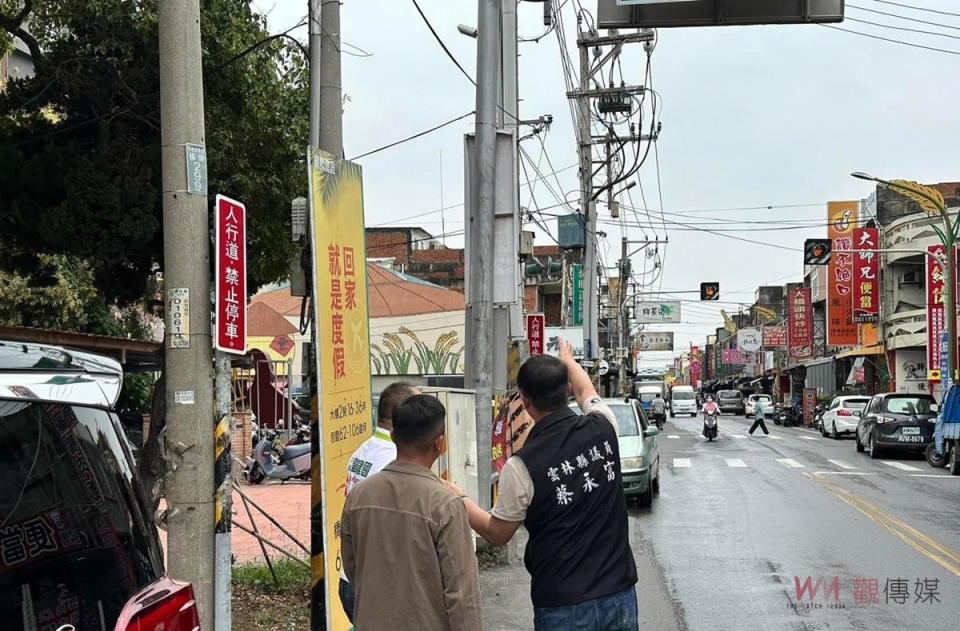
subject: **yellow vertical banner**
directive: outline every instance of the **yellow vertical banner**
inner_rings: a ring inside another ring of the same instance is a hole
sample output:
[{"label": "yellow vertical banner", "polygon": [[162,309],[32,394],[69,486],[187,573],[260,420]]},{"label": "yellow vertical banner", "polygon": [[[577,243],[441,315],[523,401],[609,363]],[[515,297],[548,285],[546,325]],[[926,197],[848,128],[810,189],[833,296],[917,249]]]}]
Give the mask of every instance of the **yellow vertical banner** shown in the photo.
[{"label": "yellow vertical banner", "polygon": [[326,627],[329,631],[348,631],[350,624],[342,609],[337,592],[341,567],[340,540],[340,521],[346,497],[345,485],[348,461],[352,454],[372,432],[367,284],[361,166],[319,151],[309,151],[309,166],[310,226],[312,248],[312,285],[318,383],[318,407],[314,435],[318,437],[318,451],[312,462],[312,491],[313,515],[322,514],[323,552],[313,549],[312,589],[317,590],[322,579],[325,593],[312,596],[325,599]]}]

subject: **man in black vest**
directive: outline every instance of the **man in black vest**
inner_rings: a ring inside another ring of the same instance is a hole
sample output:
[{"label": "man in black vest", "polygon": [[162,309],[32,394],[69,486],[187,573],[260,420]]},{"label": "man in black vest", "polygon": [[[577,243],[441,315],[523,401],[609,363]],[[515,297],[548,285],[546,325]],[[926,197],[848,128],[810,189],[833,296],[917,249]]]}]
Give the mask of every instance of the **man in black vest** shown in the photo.
[{"label": "man in black vest", "polygon": [[[531,596],[535,611],[534,628],[538,631],[639,631],[636,591],[637,571],[630,546],[626,505],[622,487],[616,416],[600,399],[586,372],[575,362],[570,344],[562,341],[559,358],[542,355],[529,359],[519,370],[517,383],[523,403],[534,424],[521,450],[508,460],[500,473],[498,503],[489,514],[469,499],[464,499],[472,529],[494,546],[507,544],[522,522],[529,534],[524,563],[532,578]],[[574,413],[567,405],[571,390],[583,414]]]}]

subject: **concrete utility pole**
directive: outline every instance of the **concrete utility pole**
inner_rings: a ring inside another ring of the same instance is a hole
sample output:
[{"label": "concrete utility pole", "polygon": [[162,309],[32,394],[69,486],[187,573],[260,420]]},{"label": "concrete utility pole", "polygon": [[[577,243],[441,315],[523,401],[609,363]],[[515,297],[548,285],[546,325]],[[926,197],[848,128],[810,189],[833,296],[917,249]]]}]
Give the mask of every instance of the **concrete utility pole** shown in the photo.
[{"label": "concrete utility pole", "polygon": [[343,158],[341,64],[340,0],[321,0],[320,26],[321,48],[320,79],[319,141],[318,148],[339,158]]},{"label": "concrete utility pole", "polygon": [[[198,601],[201,628],[214,630],[214,471],[213,390],[209,257],[210,245],[207,197],[199,0],[159,3],[159,49],[161,94],[162,196],[163,204],[165,317],[166,323],[166,449],[171,465],[166,485],[168,548],[168,569],[174,578],[191,581]],[[189,182],[187,175],[187,152],[192,156]]]},{"label": "concrete utility pole", "polygon": [[[579,96],[577,100],[577,117],[580,166],[581,212],[584,218],[585,237],[582,271],[583,275],[583,299],[584,353],[585,359],[596,359],[599,355],[598,316],[598,292],[596,238],[596,229],[597,221],[595,204],[592,199],[593,191],[593,155],[590,112],[590,96]],[[580,72],[580,90],[583,94],[589,91],[590,77],[589,42],[581,39],[578,43]]]},{"label": "concrete utility pole", "polygon": [[309,52],[309,88],[310,92],[309,107],[309,146],[317,148],[320,143],[320,97],[321,75],[321,49],[322,45],[321,38],[321,0],[309,0],[308,12]]},{"label": "concrete utility pole", "polygon": [[[341,61],[340,0],[310,0],[310,116],[310,145],[339,158],[343,158]],[[322,480],[314,479],[311,485],[311,553],[314,567],[324,567],[322,496]],[[311,630],[320,631],[326,628],[326,580],[337,581],[338,577],[324,577],[319,580],[314,575],[311,590]],[[312,417],[311,445],[314,469],[318,471],[319,445],[318,418]],[[314,397],[318,393],[315,354],[309,363],[311,372],[310,387]],[[317,352],[316,326],[312,325],[311,330],[313,353]],[[307,244],[311,242],[309,220]]]},{"label": "concrete utility pole", "polygon": [[628,319],[626,309],[626,287],[630,277],[630,260],[628,252],[628,239],[624,236],[621,241],[621,256],[619,268],[620,276],[618,295],[618,329],[619,335],[618,356],[620,360],[619,364],[619,378],[620,394],[625,395],[629,393],[627,385],[627,364],[629,355],[627,351],[628,337]]},{"label": "concrete utility pole", "polygon": [[[609,88],[602,87],[594,77],[602,75],[601,71],[603,64],[614,59],[621,53],[624,44],[651,41],[654,37],[652,31],[601,36],[593,29],[580,35],[577,42],[579,53],[579,89],[567,93],[568,98],[575,100],[577,109],[577,132],[580,167],[580,212],[584,218],[585,236],[583,259],[583,314],[585,353],[585,359],[597,359],[600,355],[598,330],[599,310],[599,289],[596,245],[597,233],[597,218],[593,182],[593,145],[605,145],[607,149],[616,139],[610,133],[594,138],[591,131],[591,99],[611,94],[640,94],[646,89],[642,86],[624,86]],[[641,133],[627,138],[628,142],[655,141],[658,134],[645,135]],[[595,48],[599,50],[605,47],[613,47],[603,56],[597,53],[598,60],[591,69],[590,50]],[[620,182],[608,180],[611,172],[607,169],[608,181],[605,187],[612,187]],[[599,164],[609,166],[610,158],[600,160]],[[599,86],[594,89],[590,89],[591,79]],[[612,203],[615,194],[609,193],[608,200]]]},{"label": "concrete utility pole", "polygon": [[469,261],[469,281],[466,309],[466,387],[475,390],[476,437],[480,450],[478,455],[479,505],[485,509],[491,506],[491,457],[485,446],[491,445],[494,354],[493,308],[494,280],[493,270],[497,117],[499,75],[501,0],[480,0],[478,10],[478,41],[476,87],[476,153],[475,157],[476,173],[470,217],[470,241],[466,244]]}]

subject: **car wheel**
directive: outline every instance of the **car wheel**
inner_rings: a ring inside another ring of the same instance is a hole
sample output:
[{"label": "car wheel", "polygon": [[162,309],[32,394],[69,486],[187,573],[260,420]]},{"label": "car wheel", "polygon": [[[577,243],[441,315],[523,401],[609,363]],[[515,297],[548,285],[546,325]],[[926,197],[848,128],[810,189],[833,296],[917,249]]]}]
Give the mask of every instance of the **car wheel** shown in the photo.
[{"label": "car wheel", "polygon": [[860,440],[859,436],[859,432],[855,435],[856,447],[856,451],[859,453],[863,453],[865,450],[863,445]]},{"label": "car wheel", "polygon": [[957,441],[954,441],[950,449],[949,466],[949,472],[953,475],[960,475],[960,457],[958,457],[958,451],[960,448]]},{"label": "car wheel", "polygon": [[660,480],[659,473],[653,481],[653,491],[656,495],[660,493]]},{"label": "car wheel", "polygon": [[831,437],[834,440],[838,440],[840,439],[840,435],[838,434],[835,422],[832,424],[832,428]]},{"label": "car wheel", "polygon": [[869,454],[872,459],[879,459],[881,455],[875,436],[871,436],[869,447]]},{"label": "car wheel", "polygon": [[639,495],[639,505],[642,507],[649,507],[652,505],[654,489],[653,488],[653,479],[651,478],[648,482],[648,486],[646,490]]},{"label": "car wheel", "polygon": [[925,450],[925,457],[930,465],[935,468],[944,468],[948,463],[948,456],[937,451],[935,443],[931,443]]}]

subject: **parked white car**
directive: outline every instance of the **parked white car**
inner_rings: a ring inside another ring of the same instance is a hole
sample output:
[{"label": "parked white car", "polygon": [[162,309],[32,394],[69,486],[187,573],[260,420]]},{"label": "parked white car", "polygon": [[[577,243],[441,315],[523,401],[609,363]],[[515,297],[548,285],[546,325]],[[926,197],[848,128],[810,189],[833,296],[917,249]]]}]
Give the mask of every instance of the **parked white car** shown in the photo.
[{"label": "parked white car", "polygon": [[754,416],[758,399],[763,401],[764,417],[773,416],[774,412],[774,404],[772,399],[769,395],[763,394],[751,394],[747,399],[745,405],[745,416],[749,418]]},{"label": "parked white car", "polygon": [[823,412],[821,432],[824,436],[830,436],[835,439],[839,439],[843,435],[856,433],[861,414],[871,398],[864,396],[849,395],[834,398],[827,410]]}]

